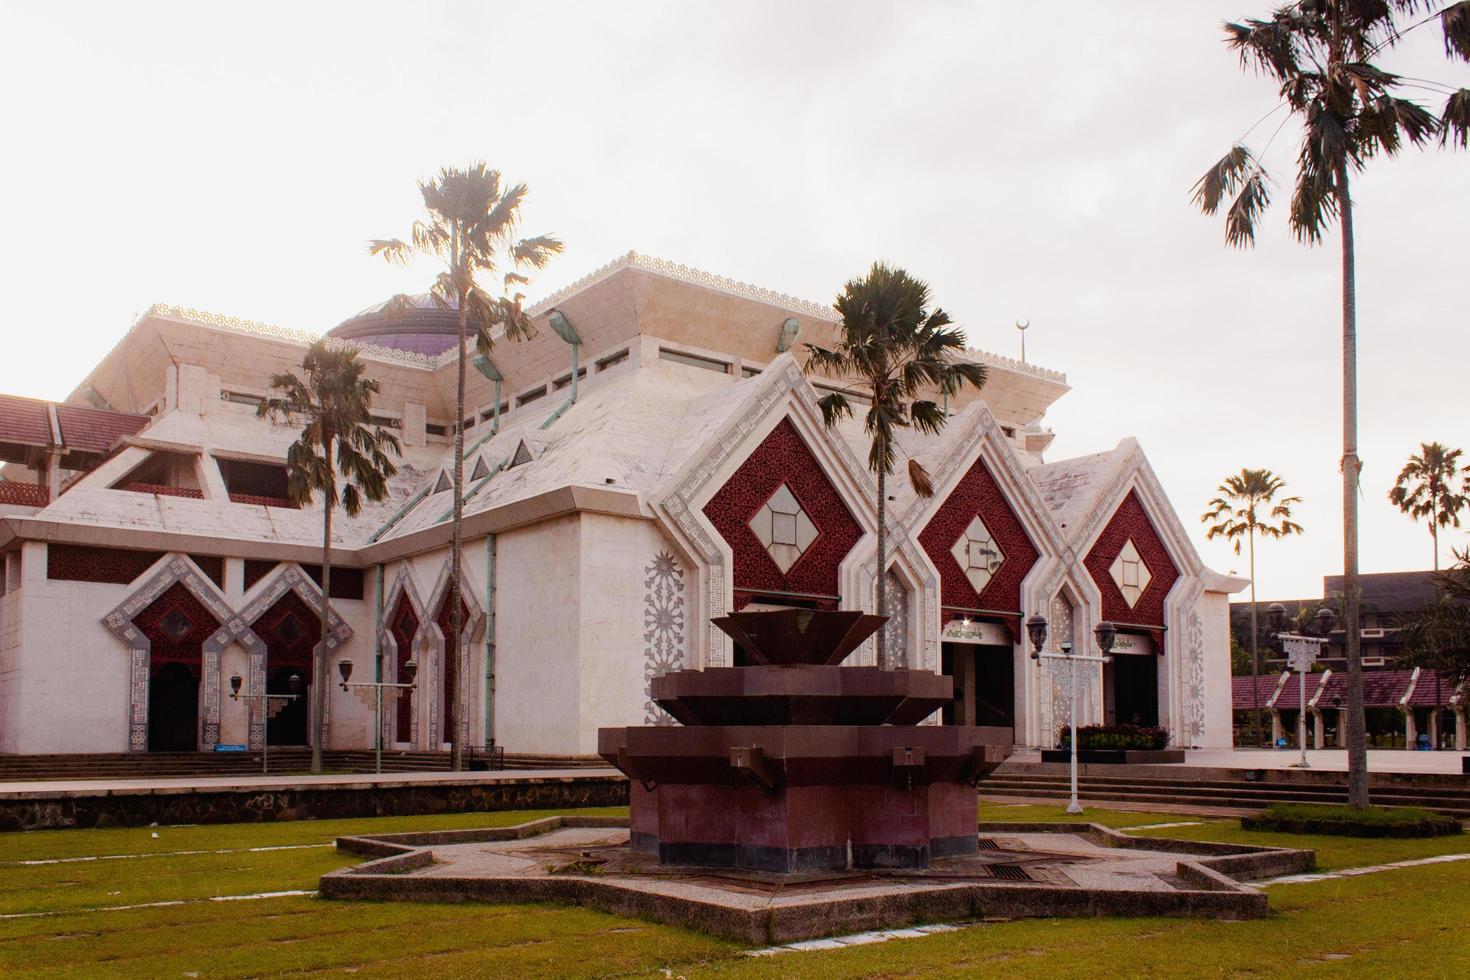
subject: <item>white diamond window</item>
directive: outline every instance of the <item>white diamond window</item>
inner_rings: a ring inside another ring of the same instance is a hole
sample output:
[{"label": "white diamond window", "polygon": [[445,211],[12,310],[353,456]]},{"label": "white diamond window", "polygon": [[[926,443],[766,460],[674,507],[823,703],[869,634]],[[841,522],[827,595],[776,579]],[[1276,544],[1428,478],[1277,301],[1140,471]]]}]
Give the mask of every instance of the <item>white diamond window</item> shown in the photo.
[{"label": "white diamond window", "polygon": [[963,534],[954,544],[951,551],[958,564],[977,593],[982,592],[1004,560],[1004,555],[983,521],[977,516],[970,523]]},{"label": "white diamond window", "polygon": [[783,483],[754,516],[748,524],[783,574],[789,570],[818,536],[817,529],[787,486]]},{"label": "white diamond window", "polygon": [[1133,542],[1129,538],[1110,567],[1111,575],[1130,608],[1134,607],[1146,590],[1151,580],[1151,574]]}]

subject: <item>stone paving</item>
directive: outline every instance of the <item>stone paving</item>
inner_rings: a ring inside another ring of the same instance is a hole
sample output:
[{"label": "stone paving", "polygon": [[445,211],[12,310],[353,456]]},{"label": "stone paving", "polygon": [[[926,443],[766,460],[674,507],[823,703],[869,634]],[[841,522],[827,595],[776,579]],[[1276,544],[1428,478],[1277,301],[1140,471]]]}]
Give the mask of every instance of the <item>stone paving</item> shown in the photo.
[{"label": "stone paving", "polygon": [[784,875],[742,870],[663,865],[628,848],[628,830],[611,819],[567,817],[496,830],[381,835],[338,840],[339,849],[378,859],[323,876],[320,893],[327,898],[487,901],[491,902],[564,901],[697,929],[753,943],[777,944],[862,931],[902,929],[923,922],[1066,915],[1167,915],[1247,918],[1266,914],[1265,894],[1239,882],[1310,870],[1312,852],[1126,836],[1096,825],[991,823],[979,825],[980,848],[976,855],[935,860],[929,869],[881,871],[862,869]]}]

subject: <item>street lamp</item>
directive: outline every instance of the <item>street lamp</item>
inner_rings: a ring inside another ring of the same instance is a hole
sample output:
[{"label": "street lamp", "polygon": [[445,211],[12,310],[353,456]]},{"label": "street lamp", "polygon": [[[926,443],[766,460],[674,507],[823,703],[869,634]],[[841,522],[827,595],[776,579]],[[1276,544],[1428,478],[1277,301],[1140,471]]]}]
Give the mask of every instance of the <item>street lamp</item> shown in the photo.
[{"label": "street lamp", "polygon": [[373,688],[376,696],[375,729],[375,769],[378,774],[382,774],[382,723],[383,691],[388,688],[391,697],[396,698],[413,687],[417,669],[416,661],[411,659],[402,664],[398,671],[401,680],[397,682],[350,682],[353,666],[352,660],[344,658],[337,663],[341,688],[345,691],[354,688]]},{"label": "street lamp", "polygon": [[301,699],[302,679],[299,673],[293,673],[288,677],[289,694],[272,694],[266,693],[256,694],[246,693],[242,695],[243,678],[237,673],[230,677],[230,700],[238,701],[242,697],[263,699],[266,718],[263,722],[262,733],[262,773],[268,775],[268,728],[269,718],[274,718],[290,701]]},{"label": "street lamp", "polygon": [[1078,741],[1077,732],[1078,662],[1107,664],[1113,659],[1108,655],[1116,640],[1117,630],[1113,622],[1101,621],[1094,630],[1095,638],[1102,653],[1101,657],[1075,653],[1071,641],[1065,641],[1060,644],[1061,654],[1042,653],[1047,631],[1047,621],[1039,615],[1032,615],[1025,624],[1034,648],[1031,656],[1033,660],[1061,661],[1068,664],[1070,672],[1067,688],[1070,734],[1070,802],[1065,812],[1076,815],[1083,812],[1078,799]]},{"label": "street lamp", "polygon": [[1306,769],[1310,768],[1306,747],[1306,706],[1305,679],[1327,642],[1337,614],[1328,607],[1321,607],[1313,619],[1318,637],[1302,636],[1281,632],[1285,616],[1285,607],[1278,602],[1268,607],[1268,621],[1274,638],[1288,658],[1288,667],[1299,672],[1299,704],[1298,735],[1300,759],[1294,767]]}]

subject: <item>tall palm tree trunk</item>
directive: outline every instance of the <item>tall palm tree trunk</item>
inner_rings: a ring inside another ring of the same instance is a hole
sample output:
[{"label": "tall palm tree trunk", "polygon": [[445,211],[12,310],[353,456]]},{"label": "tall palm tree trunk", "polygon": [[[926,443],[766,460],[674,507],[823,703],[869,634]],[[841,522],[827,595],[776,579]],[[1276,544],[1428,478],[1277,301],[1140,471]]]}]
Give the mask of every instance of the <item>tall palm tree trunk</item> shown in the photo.
[{"label": "tall palm tree trunk", "polygon": [[1252,660],[1252,689],[1254,720],[1254,738],[1257,746],[1262,745],[1263,734],[1260,708],[1259,691],[1260,660],[1258,646],[1258,617],[1256,591],[1256,578],[1254,556],[1254,528],[1248,531],[1251,592],[1250,621],[1251,639],[1250,649]]},{"label": "tall palm tree trunk", "polygon": [[1348,802],[1351,807],[1365,807],[1369,804],[1360,628],[1360,589],[1358,571],[1358,493],[1360,465],[1357,452],[1357,412],[1355,258],[1348,166],[1344,158],[1337,164],[1338,190],[1342,239],[1342,287],[1343,449],[1342,462],[1344,546],[1344,623],[1348,672],[1348,714],[1345,725],[1348,754]]},{"label": "tall palm tree trunk", "polygon": [[1438,536],[1438,489],[1434,480],[1431,484],[1431,498],[1430,527],[1434,551],[1433,560],[1433,566],[1436,573],[1440,570],[1439,561]]},{"label": "tall palm tree trunk", "polygon": [[[322,597],[322,614],[320,620],[319,642],[314,652],[311,692],[311,710],[315,730],[311,739],[311,773],[323,772],[323,750],[327,733],[326,714],[327,648],[331,622],[330,577],[331,571],[330,548],[335,492],[335,480],[329,476],[329,484],[325,495],[324,524],[321,565],[322,569],[321,593]],[[332,438],[324,439],[324,450],[329,469],[332,465]]]},{"label": "tall palm tree trunk", "polygon": [[454,671],[454,697],[448,700],[446,717],[449,729],[451,771],[463,770],[463,747],[461,743],[460,707],[465,679],[460,669],[461,637],[464,629],[461,594],[464,434],[463,427],[466,381],[465,346],[467,335],[466,290],[461,286],[459,293],[457,373],[453,491],[450,586],[448,600],[451,604],[451,629],[454,636],[445,638],[446,671]]},{"label": "tall palm tree trunk", "polygon": [[[881,617],[886,617],[886,552],[887,546],[886,523],[886,464],[878,467],[877,482],[878,505],[877,550],[877,583],[876,614]],[[887,632],[886,624],[877,631],[877,664],[882,670],[888,667]]]}]

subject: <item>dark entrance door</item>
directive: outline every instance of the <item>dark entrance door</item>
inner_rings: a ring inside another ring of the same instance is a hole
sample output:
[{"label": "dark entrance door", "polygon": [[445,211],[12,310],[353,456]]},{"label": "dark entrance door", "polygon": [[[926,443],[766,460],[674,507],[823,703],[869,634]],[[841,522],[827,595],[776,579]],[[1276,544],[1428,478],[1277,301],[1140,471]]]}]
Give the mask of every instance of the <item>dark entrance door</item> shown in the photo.
[{"label": "dark entrance door", "polygon": [[197,751],[198,745],[198,680],[186,665],[176,662],[164,664],[152,674],[149,686],[148,712],[149,716],[148,749],[154,752],[178,751],[185,752]]},{"label": "dark entrance door", "polygon": [[1158,657],[1153,655],[1120,655],[1114,657],[1109,669],[1111,673],[1112,712],[1109,721],[1119,724],[1136,724],[1153,726],[1158,724]]},{"label": "dark entrance door", "polygon": [[[310,702],[309,672],[303,672],[293,666],[277,667],[269,677],[267,683],[267,693],[271,695],[285,695],[296,693],[302,696],[285,702],[280,711],[267,719],[267,744],[274,746],[303,746],[308,744],[308,706]],[[292,690],[291,679],[293,675],[301,677],[296,692]]]},{"label": "dark entrance door", "polygon": [[267,694],[291,694],[289,679],[292,674],[300,675],[300,699],[289,701],[275,717],[267,719],[267,744],[285,746],[310,744],[309,710],[313,652],[320,635],[320,618],[294,591],[286,591],[252,626],[267,647]]},{"label": "dark entrance door", "polygon": [[942,722],[949,725],[972,725],[1014,728],[1015,717],[1014,702],[1013,650],[1007,646],[946,643],[942,647],[941,672],[955,679],[955,700],[942,709]]}]

